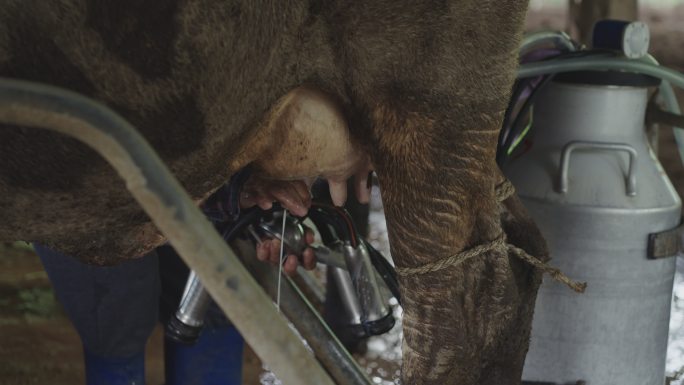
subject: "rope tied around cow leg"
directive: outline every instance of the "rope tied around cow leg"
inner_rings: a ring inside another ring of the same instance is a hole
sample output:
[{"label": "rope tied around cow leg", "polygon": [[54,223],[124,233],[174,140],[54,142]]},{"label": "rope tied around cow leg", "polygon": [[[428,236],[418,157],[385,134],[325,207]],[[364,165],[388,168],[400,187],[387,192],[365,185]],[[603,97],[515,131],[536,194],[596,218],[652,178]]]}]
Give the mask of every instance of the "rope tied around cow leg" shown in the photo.
[{"label": "rope tied around cow leg", "polygon": [[[516,257],[547,274],[557,281],[566,285],[573,290],[579,293],[583,293],[586,288],[586,282],[580,282],[574,281],[568,277],[558,269],[553,267],[542,261],[530,255],[526,251],[506,242],[505,233],[502,232],[498,237],[488,243],[478,245],[454,255],[416,267],[396,267],[396,271],[399,275],[406,276],[436,272],[445,268],[453,266],[457,266],[469,259],[480,256],[488,252],[498,250],[506,250]],[[498,201],[502,202],[515,193],[515,189],[509,181],[505,181],[496,187],[496,196]]]},{"label": "rope tied around cow leg", "polygon": [[572,280],[557,268],[551,266],[546,263],[539,260],[530,255],[522,249],[510,244],[507,245],[509,251],[513,253],[513,255],[547,274],[557,281],[566,285],[576,292],[581,293],[585,291],[587,285],[586,282],[580,282]]},{"label": "rope tied around cow leg", "polygon": [[498,202],[503,202],[515,193],[515,186],[507,180],[503,180],[505,181],[496,186],[495,190],[496,196]]}]

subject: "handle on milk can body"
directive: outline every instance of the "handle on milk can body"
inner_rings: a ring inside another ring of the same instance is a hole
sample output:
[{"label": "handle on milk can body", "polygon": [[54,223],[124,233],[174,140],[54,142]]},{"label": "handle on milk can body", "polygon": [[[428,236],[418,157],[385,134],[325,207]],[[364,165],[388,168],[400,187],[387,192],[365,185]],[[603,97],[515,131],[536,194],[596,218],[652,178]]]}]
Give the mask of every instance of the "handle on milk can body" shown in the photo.
[{"label": "handle on milk can body", "polygon": [[590,149],[594,150],[617,151],[626,152],[629,156],[628,174],[626,180],[626,194],[629,196],[636,196],[636,165],[637,151],[630,145],[623,143],[597,142],[588,141],[571,141],[566,144],[562,150],[560,162],[559,187],[559,192],[563,194],[567,193],[568,189],[568,177],[570,162],[570,158],[573,151]]}]

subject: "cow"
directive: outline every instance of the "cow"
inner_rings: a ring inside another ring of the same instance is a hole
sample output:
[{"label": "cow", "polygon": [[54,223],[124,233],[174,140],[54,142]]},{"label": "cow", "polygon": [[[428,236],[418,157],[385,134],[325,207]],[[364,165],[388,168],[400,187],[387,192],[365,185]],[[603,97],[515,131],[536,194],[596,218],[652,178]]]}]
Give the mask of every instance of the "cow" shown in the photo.
[{"label": "cow", "polygon": [[[541,272],[515,256],[509,244],[543,261],[549,257],[544,240],[516,197],[505,192],[506,182],[495,162],[496,141],[514,77],[527,2],[515,0],[377,1],[101,0],[1,0],[0,5],[0,76],[45,83],[78,92],[110,107],[134,125],[160,155],[195,201],[201,202],[247,164],[268,178],[328,177],[335,203],[345,200],[340,187],[348,176],[365,176],[371,168],[378,174],[394,262],[399,273],[404,310],[402,384],[471,384],[498,385],[519,383],[529,340],[531,319]],[[90,263],[106,265],[141,256],[165,241],[110,168],[95,152],[69,137],[35,128],[4,126],[0,131],[0,239],[39,242]]]}]

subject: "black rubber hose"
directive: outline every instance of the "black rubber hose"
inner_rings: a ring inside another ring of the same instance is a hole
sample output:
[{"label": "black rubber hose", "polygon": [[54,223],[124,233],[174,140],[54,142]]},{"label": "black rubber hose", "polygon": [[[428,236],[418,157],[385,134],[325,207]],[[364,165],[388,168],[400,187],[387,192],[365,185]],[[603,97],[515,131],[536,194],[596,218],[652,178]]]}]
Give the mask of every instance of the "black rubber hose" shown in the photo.
[{"label": "black rubber hose", "polygon": [[364,240],[363,242],[368,250],[373,265],[385,283],[392,294],[397,300],[401,306],[401,297],[399,289],[399,285],[395,269],[383,255],[368,242]]}]

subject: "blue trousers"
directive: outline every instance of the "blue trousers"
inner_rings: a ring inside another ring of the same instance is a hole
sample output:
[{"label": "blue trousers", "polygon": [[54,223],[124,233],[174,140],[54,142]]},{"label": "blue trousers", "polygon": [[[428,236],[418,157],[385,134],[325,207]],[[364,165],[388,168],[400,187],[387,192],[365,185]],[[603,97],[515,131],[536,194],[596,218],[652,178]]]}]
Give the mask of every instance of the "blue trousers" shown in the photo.
[{"label": "blue trousers", "polygon": [[118,265],[109,267],[93,266],[84,264],[73,258],[39,245],[34,245],[54,288],[55,295],[64,308],[78,333],[86,350],[98,356],[117,358],[124,358],[144,350],[146,342],[157,322],[161,288],[159,268],[159,259],[155,251],[141,258],[124,262]]},{"label": "blue trousers", "polygon": [[[171,247],[163,246],[141,258],[124,262],[116,266],[106,267],[86,265],[71,257],[39,245],[34,246],[53,285],[56,297],[62,305],[82,340],[86,367],[86,382],[90,385],[144,384],[144,352],[146,343],[158,320],[166,322],[177,308],[189,271]],[[236,385],[241,383],[241,359],[243,343],[241,336],[213,303],[209,309],[205,323],[205,329],[196,346],[182,346],[170,340],[165,341],[166,384]]]}]

